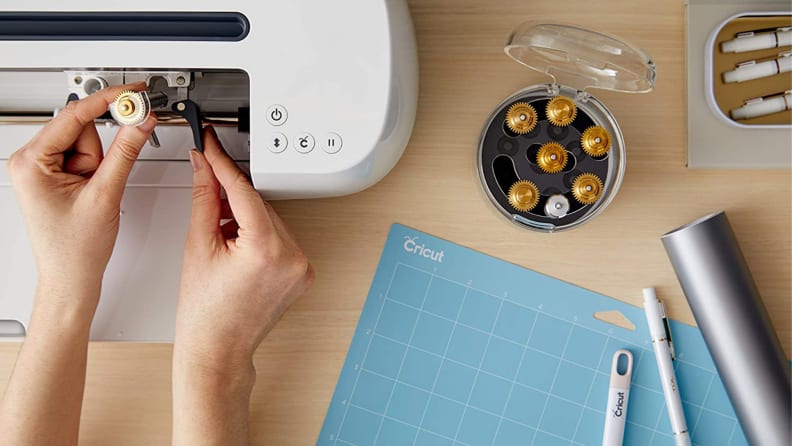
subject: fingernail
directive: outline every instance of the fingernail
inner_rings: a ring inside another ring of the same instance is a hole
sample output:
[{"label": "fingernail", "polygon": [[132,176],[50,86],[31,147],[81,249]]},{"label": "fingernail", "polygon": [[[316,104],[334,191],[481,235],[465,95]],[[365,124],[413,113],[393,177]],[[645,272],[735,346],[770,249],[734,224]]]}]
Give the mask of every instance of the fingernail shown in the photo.
[{"label": "fingernail", "polygon": [[157,116],[152,113],[139,127],[143,132],[148,133],[152,132],[156,126],[158,122]]},{"label": "fingernail", "polygon": [[190,160],[193,170],[193,172],[197,172],[202,166],[202,165],[199,154],[196,150],[191,150],[189,156],[190,154]]},{"label": "fingernail", "polygon": [[216,136],[217,134],[215,129],[212,125],[208,125],[207,128],[208,131],[212,133],[212,134]]}]

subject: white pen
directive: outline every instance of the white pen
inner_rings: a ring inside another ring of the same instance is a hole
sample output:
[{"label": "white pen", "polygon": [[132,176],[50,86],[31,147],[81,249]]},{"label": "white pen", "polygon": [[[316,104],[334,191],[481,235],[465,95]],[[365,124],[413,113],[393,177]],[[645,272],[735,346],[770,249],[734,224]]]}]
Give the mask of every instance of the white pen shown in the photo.
[{"label": "white pen", "polygon": [[730,110],[731,117],[736,120],[749,119],[778,113],[792,109],[792,91],[788,91],[778,94],[746,100],[743,106]]},{"label": "white pen", "polygon": [[629,396],[633,364],[633,357],[630,350],[622,349],[615,352],[612,362],[612,367],[609,386],[608,399],[605,414],[605,419],[602,446],[622,446],[626,421]]},{"label": "white pen", "polygon": [[674,352],[663,304],[657,299],[654,288],[643,288],[644,306],[657,363],[660,377],[673,435],[677,446],[691,446],[691,441],[688,431],[677,381],[673,366]]},{"label": "white pen", "polygon": [[792,71],[792,51],[781,52],[778,57],[772,59],[759,62],[755,60],[748,61],[738,64],[734,70],[723,72],[723,79],[725,83],[743,82],[756,79],[773,76],[782,73]]},{"label": "white pen", "polygon": [[722,42],[721,47],[722,52],[727,53],[739,53],[758,50],[775,48],[792,45],[792,27],[783,27],[772,31],[764,32],[751,31],[738,33],[735,39]]}]

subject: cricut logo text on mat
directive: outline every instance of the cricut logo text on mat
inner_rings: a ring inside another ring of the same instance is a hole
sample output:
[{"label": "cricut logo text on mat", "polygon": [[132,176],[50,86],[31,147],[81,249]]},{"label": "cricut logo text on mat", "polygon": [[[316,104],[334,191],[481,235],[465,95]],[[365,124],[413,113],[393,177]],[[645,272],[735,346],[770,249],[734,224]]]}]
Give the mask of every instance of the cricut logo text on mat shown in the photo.
[{"label": "cricut logo text on mat", "polygon": [[405,241],[403,246],[405,251],[412,253],[439,263],[442,263],[444,254],[443,250],[438,251],[428,248],[423,244],[418,244],[418,236],[413,237],[405,236]]}]

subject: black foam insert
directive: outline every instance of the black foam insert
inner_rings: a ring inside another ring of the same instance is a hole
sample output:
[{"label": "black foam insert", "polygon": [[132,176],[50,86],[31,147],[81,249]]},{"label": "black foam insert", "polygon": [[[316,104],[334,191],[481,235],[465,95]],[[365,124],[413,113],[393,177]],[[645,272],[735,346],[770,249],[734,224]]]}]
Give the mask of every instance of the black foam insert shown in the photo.
[{"label": "black foam insert", "polygon": [[[565,127],[554,126],[546,118],[545,111],[549,98],[544,95],[533,92],[505,103],[496,113],[485,132],[483,140],[480,161],[485,184],[497,203],[511,214],[518,214],[529,220],[561,226],[573,223],[585,215],[592,205],[583,205],[576,201],[571,192],[572,181],[581,173],[594,173],[606,184],[610,173],[609,153],[603,157],[595,159],[584,152],[580,144],[581,134],[588,128],[597,124],[593,118],[579,107],[574,123]],[[538,121],[534,130],[524,135],[517,135],[505,126],[507,110],[516,102],[528,102],[537,110]],[[541,193],[540,201],[534,209],[528,212],[515,211],[508,202],[508,191],[512,184],[519,180],[529,180],[537,185]],[[540,146],[548,142],[557,142],[564,146],[568,152],[569,160],[563,171],[556,174],[545,173],[536,165],[536,154]],[[544,206],[549,196],[557,193],[564,194],[570,202],[570,210],[567,216],[560,219],[544,215]]]}]

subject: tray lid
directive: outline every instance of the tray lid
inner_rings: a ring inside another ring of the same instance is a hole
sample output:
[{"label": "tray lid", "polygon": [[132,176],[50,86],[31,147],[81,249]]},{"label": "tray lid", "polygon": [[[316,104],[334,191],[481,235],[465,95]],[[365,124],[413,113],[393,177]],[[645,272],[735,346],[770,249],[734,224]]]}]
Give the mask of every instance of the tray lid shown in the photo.
[{"label": "tray lid", "polygon": [[623,92],[642,93],[651,91],[655,84],[655,65],[647,53],[621,40],[599,33],[568,25],[550,24],[539,24],[527,22],[515,29],[504,49],[507,55],[516,61],[534,70],[552,77],[554,82],[567,85],[582,90],[597,88]]}]

